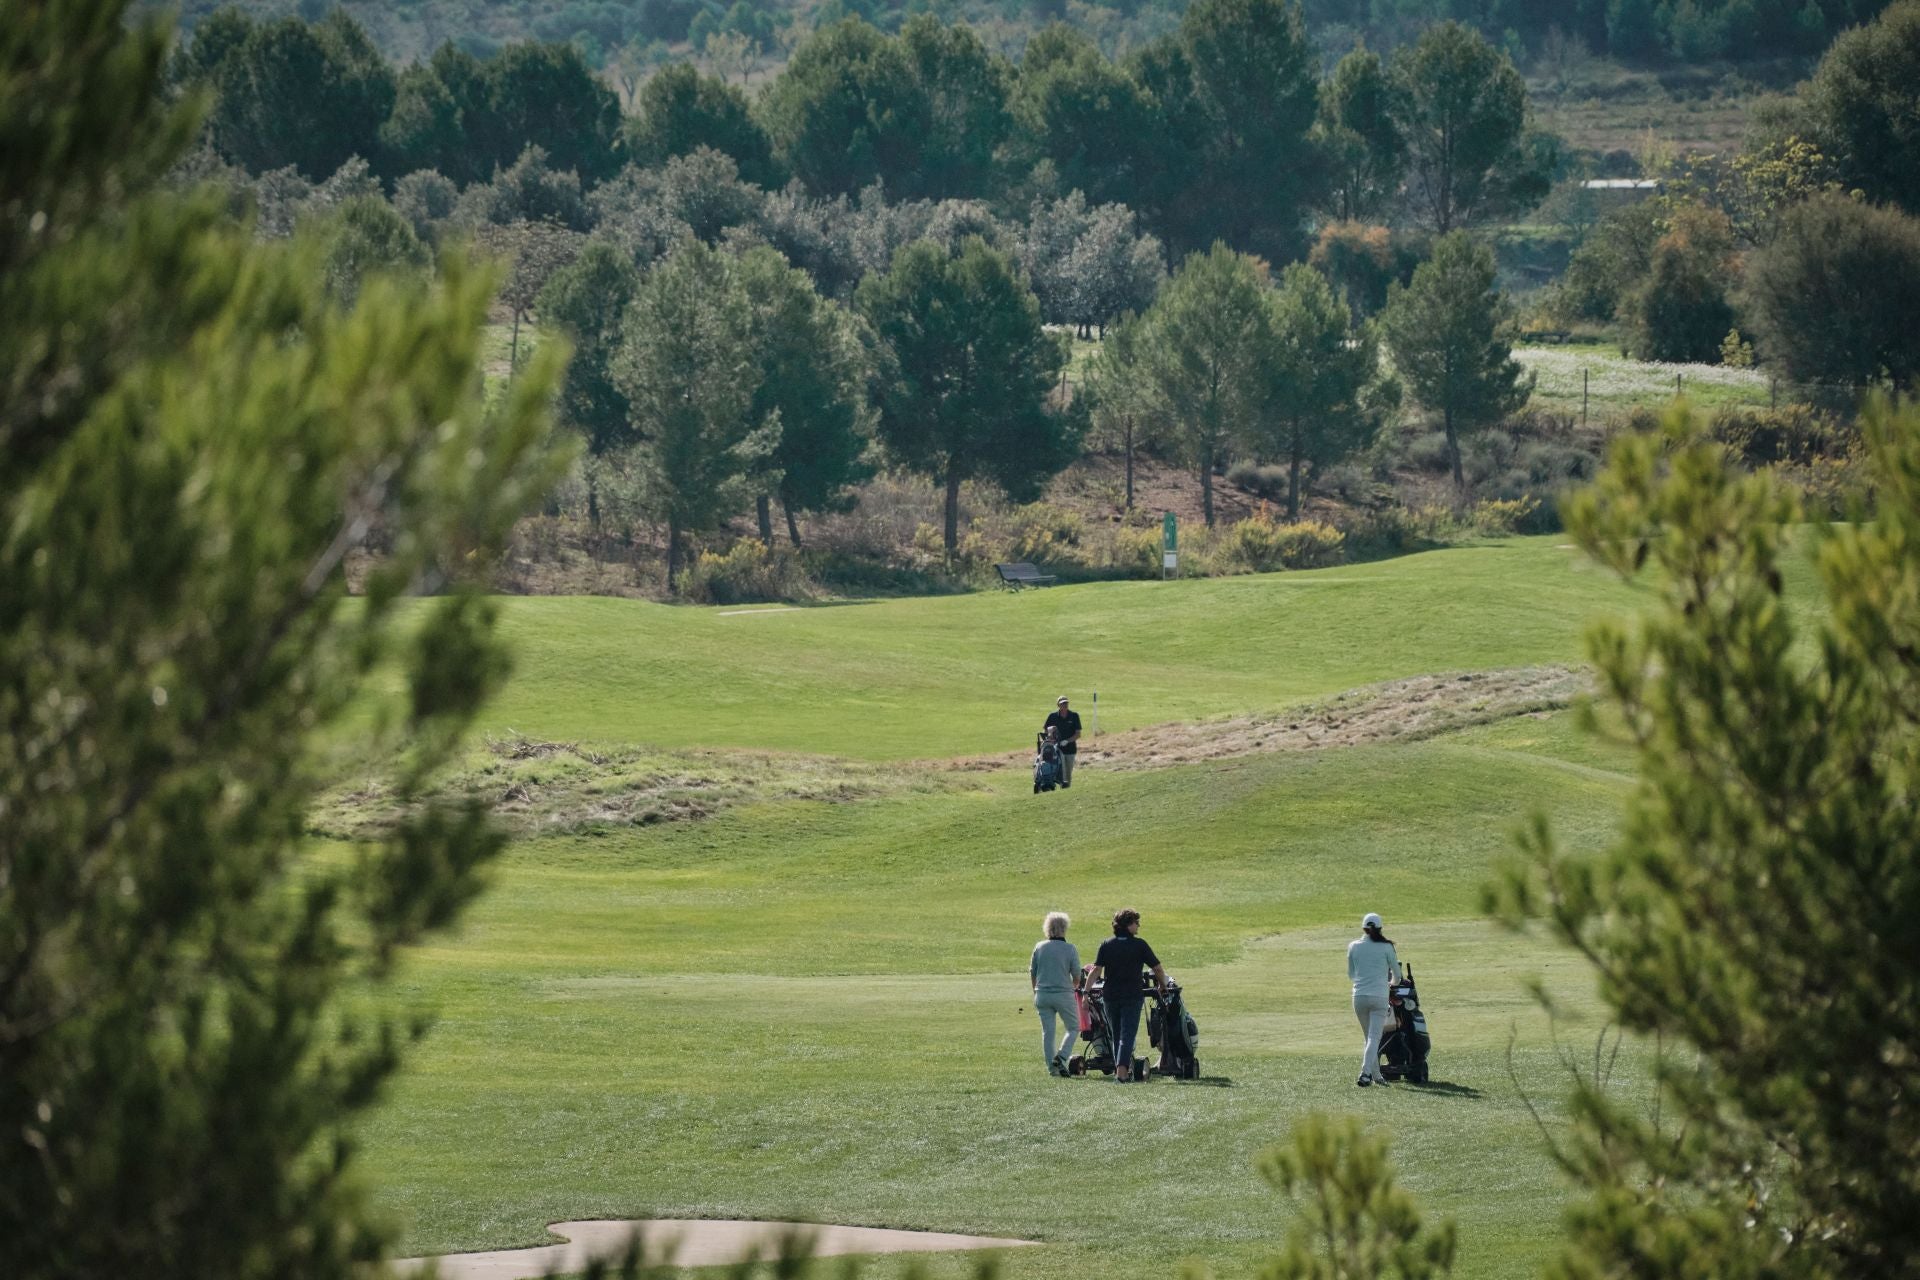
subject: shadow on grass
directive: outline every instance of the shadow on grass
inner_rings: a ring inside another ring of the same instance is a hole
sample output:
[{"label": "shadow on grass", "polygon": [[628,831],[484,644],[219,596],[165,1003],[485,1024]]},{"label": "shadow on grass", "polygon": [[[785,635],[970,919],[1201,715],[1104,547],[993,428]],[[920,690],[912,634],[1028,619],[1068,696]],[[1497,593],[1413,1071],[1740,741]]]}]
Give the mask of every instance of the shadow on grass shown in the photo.
[{"label": "shadow on grass", "polygon": [[1429,1081],[1425,1083],[1408,1083],[1404,1086],[1419,1092],[1476,1099],[1486,1096],[1481,1091],[1473,1087],[1445,1081]]},{"label": "shadow on grass", "polygon": [[1226,1088],[1234,1087],[1234,1082],[1230,1077],[1218,1076],[1207,1077],[1203,1076],[1195,1079],[1176,1079],[1173,1083],[1180,1086]]}]

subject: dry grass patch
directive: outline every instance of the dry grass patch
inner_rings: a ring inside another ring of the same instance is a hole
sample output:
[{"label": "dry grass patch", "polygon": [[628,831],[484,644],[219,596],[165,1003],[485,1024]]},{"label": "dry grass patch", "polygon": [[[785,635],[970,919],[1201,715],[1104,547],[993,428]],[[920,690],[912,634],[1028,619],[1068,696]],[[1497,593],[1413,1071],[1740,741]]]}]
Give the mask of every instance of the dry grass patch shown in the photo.
[{"label": "dry grass patch", "polygon": [[1362,687],[1316,703],[1282,712],[1158,726],[1105,737],[1081,755],[1084,762],[1120,771],[1160,768],[1269,752],[1308,751],[1419,740],[1523,714],[1543,714],[1566,707],[1593,687],[1586,671],[1560,666],[1543,666],[1450,675],[1428,675]]}]

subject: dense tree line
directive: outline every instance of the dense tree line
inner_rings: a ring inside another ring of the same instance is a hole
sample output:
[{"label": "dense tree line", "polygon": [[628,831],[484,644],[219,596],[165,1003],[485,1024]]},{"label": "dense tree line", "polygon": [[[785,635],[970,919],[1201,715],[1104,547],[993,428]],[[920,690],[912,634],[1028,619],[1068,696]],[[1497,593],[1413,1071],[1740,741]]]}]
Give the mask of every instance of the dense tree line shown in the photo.
[{"label": "dense tree line", "polygon": [[587,193],[632,163],[651,169],[707,148],[730,158],[742,180],[770,192],[793,180],[812,199],[856,198],[875,186],[891,201],[977,200],[1000,216],[1080,192],[1091,206],[1124,204],[1176,259],[1215,242],[1281,262],[1303,257],[1312,225],[1322,218],[1402,219],[1440,232],[1500,218],[1539,202],[1560,162],[1556,144],[1531,127],[1525,87],[1509,56],[1468,26],[1445,22],[1388,60],[1357,48],[1325,81],[1299,9],[1283,0],[1198,0],[1169,34],[1114,62],[1087,37],[1063,25],[1042,30],[1017,64],[990,50],[972,29],[920,15],[891,36],[856,18],[817,29],[799,44],[784,70],[756,97],[684,64],[659,72],[638,89],[631,118],[572,46],[522,43],[480,59],[450,43],[400,71],[386,65],[361,29],[338,10],[314,26],[291,17],[260,23],[231,8],[211,14],[173,61],[174,84],[212,91],[208,141],[223,159],[258,175],[285,169],[318,183],[358,156],[385,185],[430,172],[462,188],[499,182],[533,148]]},{"label": "dense tree line", "polygon": [[[1644,65],[1817,56],[1838,33],[1877,16],[1886,0],[1572,0],[1554,5],[1518,0],[1304,0],[1304,13],[1317,50],[1337,56],[1357,38],[1386,51],[1414,42],[1426,29],[1449,20],[1467,24],[1507,51],[1553,57],[1571,47]],[[915,0],[829,0],[806,11],[790,0],[535,0],[511,6],[471,0],[436,7],[430,21],[410,7],[349,0],[348,7],[392,57],[423,55],[450,30],[462,48],[483,58],[520,39],[573,44],[591,64],[619,80],[636,81],[682,48],[720,62],[718,46],[738,41],[749,63],[782,58],[806,31],[854,16],[886,32],[896,32],[930,7]],[[999,50],[1014,52],[1050,23],[1068,18],[1110,50],[1138,47],[1177,25],[1188,7],[1186,0],[1117,0],[1072,8],[1057,0],[954,0],[938,9],[943,18],[971,23]],[[183,11],[190,26],[206,22],[215,0],[189,0]],[[326,10],[325,0],[306,0],[298,10],[313,17]]]}]

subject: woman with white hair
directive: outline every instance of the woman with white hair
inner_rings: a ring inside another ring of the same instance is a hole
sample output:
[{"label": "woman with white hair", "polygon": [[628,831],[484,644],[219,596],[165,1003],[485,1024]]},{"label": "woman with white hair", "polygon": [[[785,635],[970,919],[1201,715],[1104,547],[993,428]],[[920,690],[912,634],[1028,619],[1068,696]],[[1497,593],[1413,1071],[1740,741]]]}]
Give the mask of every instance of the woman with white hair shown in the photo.
[{"label": "woman with white hair", "polygon": [[1382,932],[1383,923],[1379,914],[1370,912],[1362,918],[1363,935],[1349,944],[1347,951],[1348,975],[1352,983],[1354,1012],[1365,1034],[1365,1042],[1357,1086],[1368,1087],[1373,1084],[1379,1064],[1382,1034],[1390,1009],[1389,993],[1391,986],[1400,981],[1400,971],[1393,943]]},{"label": "woman with white hair", "polygon": [[[1030,962],[1030,978],[1034,995],[1034,1006],[1041,1020],[1043,1058],[1050,1075],[1068,1076],[1067,1062],[1079,1032],[1079,1010],[1075,995],[1080,973],[1080,959],[1076,948],[1065,940],[1070,921],[1066,913],[1055,911],[1047,914],[1043,923],[1044,937],[1034,947]],[[1062,1034],[1056,1054],[1054,1022],[1056,1015],[1060,1018]]]}]

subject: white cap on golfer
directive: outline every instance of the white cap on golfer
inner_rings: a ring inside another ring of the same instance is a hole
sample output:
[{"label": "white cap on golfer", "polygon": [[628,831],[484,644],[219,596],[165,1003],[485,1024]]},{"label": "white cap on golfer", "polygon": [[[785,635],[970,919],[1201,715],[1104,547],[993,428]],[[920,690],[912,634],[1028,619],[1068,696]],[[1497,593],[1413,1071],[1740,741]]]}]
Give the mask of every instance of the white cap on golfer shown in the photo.
[{"label": "white cap on golfer", "polygon": [[1362,924],[1363,928],[1378,928],[1382,927],[1382,920],[1378,913],[1369,912],[1363,918]]},{"label": "white cap on golfer", "polygon": [[1064,705],[1068,704],[1069,700],[1066,696],[1061,696],[1056,699],[1056,705]]}]

